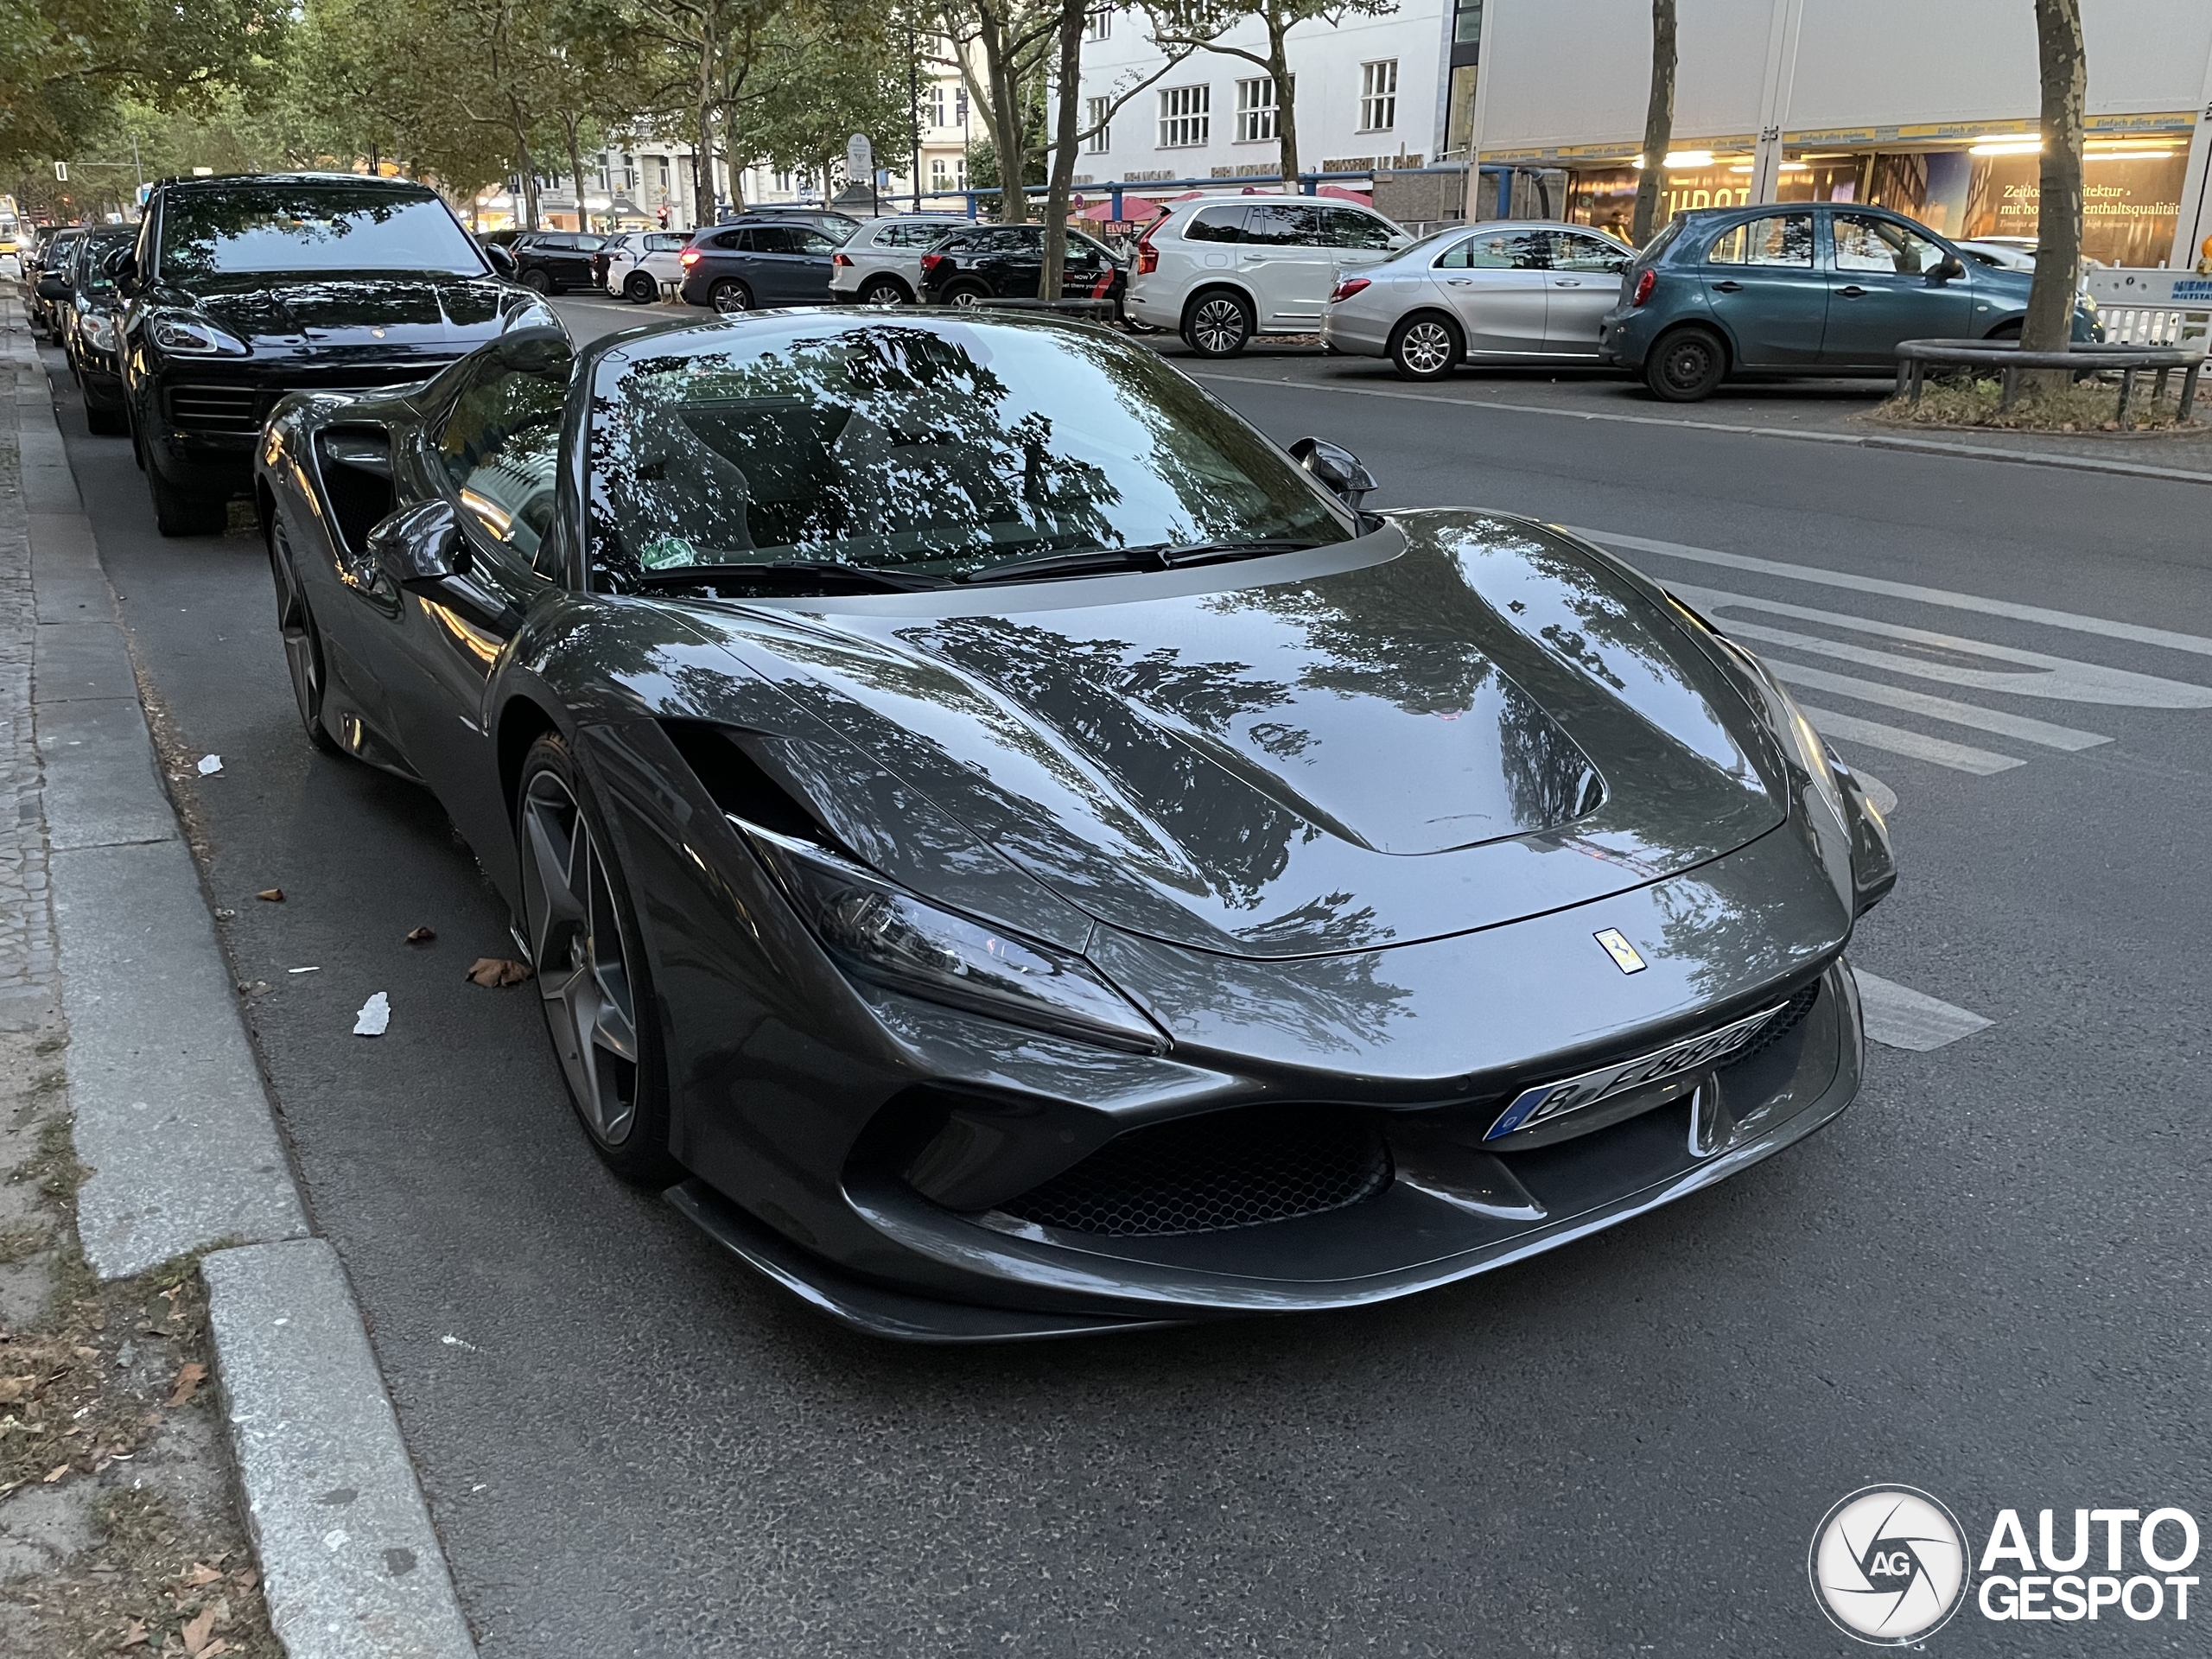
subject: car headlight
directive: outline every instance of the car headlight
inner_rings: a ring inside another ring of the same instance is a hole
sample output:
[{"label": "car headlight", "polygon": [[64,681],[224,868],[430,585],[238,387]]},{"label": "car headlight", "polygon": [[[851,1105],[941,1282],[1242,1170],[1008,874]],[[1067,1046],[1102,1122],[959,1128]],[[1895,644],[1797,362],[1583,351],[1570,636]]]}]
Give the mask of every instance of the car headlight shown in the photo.
[{"label": "car headlight", "polygon": [[1744,670],[1763,702],[1769,725],[1782,742],[1787,758],[1807,777],[1832,810],[1838,824],[1848,830],[1853,821],[1837,776],[1840,765],[1830,757],[1821,739],[1782,684],[1758,658],[1726,636],[1707,619],[1671,592],[1666,594],[1679,613],[1709,638]]},{"label": "car headlight", "polygon": [[151,326],[153,343],[164,351],[182,355],[248,355],[250,349],[244,341],[208,322],[173,317],[158,319]]},{"label": "car headlight", "polygon": [[900,890],[823,848],[762,828],[731,815],[730,821],[760,852],[816,935],[846,972],[912,995],[1096,1044],[1145,1052],[1160,1052],[1167,1045],[1160,1031],[1083,958],[945,910]]},{"label": "car headlight", "polygon": [[118,318],[111,313],[91,312],[85,314],[80,321],[80,333],[88,349],[105,353],[114,353],[118,345]]}]

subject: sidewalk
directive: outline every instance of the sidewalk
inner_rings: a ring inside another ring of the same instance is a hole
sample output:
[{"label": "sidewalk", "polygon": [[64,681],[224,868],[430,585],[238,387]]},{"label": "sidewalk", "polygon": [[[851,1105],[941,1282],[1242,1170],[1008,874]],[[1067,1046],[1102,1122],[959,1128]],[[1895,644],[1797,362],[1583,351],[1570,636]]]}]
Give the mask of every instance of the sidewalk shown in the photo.
[{"label": "sidewalk", "polygon": [[[37,349],[12,296],[0,300],[0,1157],[13,1172],[0,1190],[0,1652],[184,1652],[196,1659],[288,1652],[296,1659],[473,1659],[474,1649],[336,1255],[311,1231],[194,861],[162,779],[120,619],[71,474]],[[29,1444],[58,1453],[35,1469],[22,1462]]]}]

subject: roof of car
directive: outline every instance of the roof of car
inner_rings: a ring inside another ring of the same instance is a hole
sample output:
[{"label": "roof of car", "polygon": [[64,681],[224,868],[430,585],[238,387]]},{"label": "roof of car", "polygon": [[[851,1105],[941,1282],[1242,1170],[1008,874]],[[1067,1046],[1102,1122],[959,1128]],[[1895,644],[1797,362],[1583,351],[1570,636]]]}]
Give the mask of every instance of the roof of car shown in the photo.
[{"label": "roof of car", "polygon": [[429,196],[435,194],[429,187],[412,180],[334,171],[292,171],[289,172],[247,173],[171,177],[157,181],[156,188],[166,189],[232,187],[240,185],[344,185],[358,188],[384,188],[398,194]]}]

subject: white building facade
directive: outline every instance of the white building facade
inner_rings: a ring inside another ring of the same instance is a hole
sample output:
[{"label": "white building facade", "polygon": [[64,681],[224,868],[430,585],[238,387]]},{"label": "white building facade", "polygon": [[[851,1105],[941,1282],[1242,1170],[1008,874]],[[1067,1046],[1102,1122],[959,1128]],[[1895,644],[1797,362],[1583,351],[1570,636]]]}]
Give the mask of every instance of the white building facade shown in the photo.
[{"label": "white building facade", "polygon": [[[2034,13],[2027,0],[1688,0],[1679,8],[1677,92],[1665,208],[1772,200],[1858,200],[1893,207],[1953,237],[2034,236],[2037,221],[2039,84]],[[1504,163],[1520,176],[1510,205],[1617,229],[1629,221],[1649,83],[1650,9],[1647,0],[1488,0],[1471,137],[1484,165]],[[2205,185],[2212,158],[2212,4],[2206,0],[2082,0],[2088,76],[2085,253],[2108,264],[2187,266],[2212,253]],[[1497,213],[1493,174],[1472,193],[1474,217]]]}]

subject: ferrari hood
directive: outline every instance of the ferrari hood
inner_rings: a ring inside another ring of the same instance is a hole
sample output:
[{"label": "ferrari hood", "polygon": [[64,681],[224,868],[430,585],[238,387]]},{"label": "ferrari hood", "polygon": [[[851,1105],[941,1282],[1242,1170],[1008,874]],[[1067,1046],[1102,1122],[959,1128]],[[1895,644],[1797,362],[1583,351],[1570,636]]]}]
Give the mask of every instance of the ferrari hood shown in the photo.
[{"label": "ferrari hood", "polygon": [[776,607],[686,607],[726,647],[814,718],[777,740],[828,822],[867,810],[837,780],[877,772],[895,776],[1030,876],[1107,926],[1212,952],[1273,958],[1363,950],[1497,925],[1657,880],[1735,849],[1783,821],[1767,749],[1747,704],[1675,619],[1624,575],[1564,537],[1517,520],[1439,511],[1403,515],[1361,543],[1236,564],[965,593],[822,600]]},{"label": "ferrari hood", "polygon": [[197,310],[250,344],[279,342],[289,347],[377,345],[467,347],[498,334],[504,304],[516,291],[493,278],[412,274],[315,275],[304,276],[261,276],[194,283],[189,300]]}]

